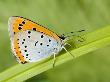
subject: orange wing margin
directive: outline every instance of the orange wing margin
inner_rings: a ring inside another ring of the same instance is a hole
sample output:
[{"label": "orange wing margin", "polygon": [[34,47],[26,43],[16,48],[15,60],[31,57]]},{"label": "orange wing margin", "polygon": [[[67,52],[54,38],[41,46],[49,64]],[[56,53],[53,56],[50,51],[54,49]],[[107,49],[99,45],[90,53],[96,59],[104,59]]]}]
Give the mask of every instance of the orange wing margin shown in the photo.
[{"label": "orange wing margin", "polygon": [[23,64],[27,63],[24,58],[24,57],[21,53],[20,49],[18,48],[20,48],[18,42],[16,38],[14,40],[14,46],[13,47],[16,54],[15,56],[21,61],[19,62]]},{"label": "orange wing margin", "polygon": [[[11,26],[13,29],[14,34],[18,32],[28,30],[32,30],[40,32],[52,37],[57,40],[61,38],[57,37],[59,36],[57,35],[53,32],[42,26],[28,19],[22,17],[16,16],[10,17],[12,18],[11,22],[12,20],[11,24],[12,22],[12,26]],[[10,21],[9,22],[10,24]]]}]

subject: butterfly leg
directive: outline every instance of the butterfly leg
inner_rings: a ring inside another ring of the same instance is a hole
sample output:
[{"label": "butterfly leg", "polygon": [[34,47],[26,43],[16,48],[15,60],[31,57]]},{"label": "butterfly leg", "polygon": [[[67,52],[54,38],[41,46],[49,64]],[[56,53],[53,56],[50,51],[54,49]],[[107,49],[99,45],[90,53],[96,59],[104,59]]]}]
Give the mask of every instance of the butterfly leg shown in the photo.
[{"label": "butterfly leg", "polygon": [[53,61],[53,69],[55,66],[56,56],[55,58],[56,54],[57,53],[53,53],[53,58],[54,56]]},{"label": "butterfly leg", "polygon": [[62,48],[67,52],[74,58],[76,57],[63,46]]},{"label": "butterfly leg", "polygon": [[71,48],[71,44],[67,43],[65,43],[64,46],[67,45],[69,45]]}]

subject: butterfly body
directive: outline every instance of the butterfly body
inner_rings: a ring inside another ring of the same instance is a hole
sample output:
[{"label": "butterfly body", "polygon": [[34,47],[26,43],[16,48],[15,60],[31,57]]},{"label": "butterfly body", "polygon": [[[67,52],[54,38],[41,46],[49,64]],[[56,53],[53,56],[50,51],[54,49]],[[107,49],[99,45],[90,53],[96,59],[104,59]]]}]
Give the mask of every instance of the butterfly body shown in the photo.
[{"label": "butterfly body", "polygon": [[60,51],[61,51],[64,45],[64,41],[57,35],[53,32],[40,25],[35,23],[28,19],[26,19],[22,17],[11,17],[9,20],[9,28],[10,38],[11,40],[12,50],[17,59],[20,63],[33,62],[35,62],[48,57],[52,55],[56,54]]}]

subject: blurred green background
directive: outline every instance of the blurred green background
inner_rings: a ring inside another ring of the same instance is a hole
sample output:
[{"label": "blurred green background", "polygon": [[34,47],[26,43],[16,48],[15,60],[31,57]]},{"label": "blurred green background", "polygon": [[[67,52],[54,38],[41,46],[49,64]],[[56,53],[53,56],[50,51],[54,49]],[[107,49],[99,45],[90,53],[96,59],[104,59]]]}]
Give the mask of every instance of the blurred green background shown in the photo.
[{"label": "blurred green background", "polygon": [[[9,68],[17,63],[11,52],[10,43],[8,32],[8,27],[7,23],[10,16],[22,16],[30,19],[37,22],[42,25],[54,31],[58,34],[67,33],[71,31],[77,31],[75,30],[85,29],[87,34],[88,33],[97,30],[104,26],[110,25],[110,0],[0,0],[0,72],[1,72]],[[98,50],[87,54],[78,58],[73,61],[70,61],[45,72],[27,80],[26,82],[110,82],[110,45],[106,47]]]}]

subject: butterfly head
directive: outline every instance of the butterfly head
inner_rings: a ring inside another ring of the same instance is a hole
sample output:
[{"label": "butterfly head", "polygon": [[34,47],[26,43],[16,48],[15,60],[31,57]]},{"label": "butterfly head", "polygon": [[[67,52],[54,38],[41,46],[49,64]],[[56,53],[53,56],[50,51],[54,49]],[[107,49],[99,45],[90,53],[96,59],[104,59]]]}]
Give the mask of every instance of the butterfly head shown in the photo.
[{"label": "butterfly head", "polygon": [[66,38],[67,37],[63,34],[64,35],[59,36],[60,39],[64,41]]}]

